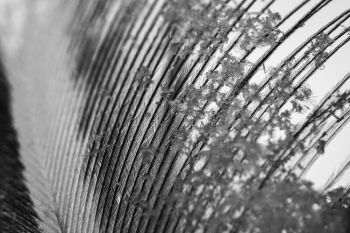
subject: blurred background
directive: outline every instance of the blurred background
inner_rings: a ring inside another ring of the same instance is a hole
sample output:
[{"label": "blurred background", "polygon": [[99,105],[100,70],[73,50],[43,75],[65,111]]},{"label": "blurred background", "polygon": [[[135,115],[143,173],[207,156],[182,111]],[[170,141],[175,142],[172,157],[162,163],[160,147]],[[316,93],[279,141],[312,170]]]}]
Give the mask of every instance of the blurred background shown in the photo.
[{"label": "blurred background", "polygon": [[[29,80],[38,75],[50,75],[50,70],[47,64],[54,64],[58,54],[62,53],[61,48],[59,44],[65,42],[66,30],[61,26],[61,21],[64,21],[64,13],[65,1],[55,0],[46,1],[44,0],[0,0],[0,35],[1,51],[12,83],[19,79],[24,78]],[[325,152],[304,177],[314,182],[316,187],[321,189],[329,177],[345,162],[349,160],[350,154],[349,148],[350,136],[350,125],[348,124],[327,147]],[[331,86],[335,85],[340,79],[350,72],[350,44],[347,44],[344,48],[331,59],[325,66],[323,70],[319,70],[309,82],[314,94],[314,98],[316,103],[329,91]],[[324,24],[344,10],[350,7],[350,0],[337,0],[315,17],[297,33],[279,51],[271,60],[271,65],[280,58],[285,56],[301,42],[305,38],[307,34],[311,34]],[[279,1],[283,3],[274,5],[274,10],[283,12],[299,1]],[[350,169],[336,184],[345,186],[350,184]],[[22,93],[14,93],[15,100]],[[51,28],[48,33],[45,33],[47,27]],[[66,71],[61,71],[63,75]]]}]

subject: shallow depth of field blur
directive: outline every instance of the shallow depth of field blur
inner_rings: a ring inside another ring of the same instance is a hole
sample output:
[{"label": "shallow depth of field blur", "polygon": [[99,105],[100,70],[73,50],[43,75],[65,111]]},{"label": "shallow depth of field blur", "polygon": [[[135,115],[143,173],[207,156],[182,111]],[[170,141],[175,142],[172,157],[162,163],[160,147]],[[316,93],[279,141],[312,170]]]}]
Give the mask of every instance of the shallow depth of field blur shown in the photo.
[{"label": "shallow depth of field blur", "polygon": [[[30,30],[33,23],[44,23],[55,28],[55,22],[48,18],[52,12],[58,12],[53,10],[61,0],[51,0],[47,1],[41,0],[0,0],[0,30],[1,50],[6,64],[10,64],[10,67],[17,69],[16,74],[25,75],[20,61],[22,56],[30,56],[27,51],[33,51],[22,49],[26,43],[26,33]],[[309,179],[315,183],[315,187],[321,189],[327,179],[350,155],[349,147],[350,131],[349,123],[343,130],[331,143],[326,149],[325,153],[314,165],[304,177]],[[344,55],[350,54],[350,44],[347,44],[342,51],[335,55],[326,65],[323,70],[319,70],[309,82],[314,94],[315,102],[319,101],[329,90],[335,84],[350,71],[349,61],[344,59]],[[300,43],[300,38],[304,38],[306,33],[310,35],[326,22],[345,9],[350,6],[350,0],[341,0],[330,4],[324,11],[321,17],[315,17],[301,30],[286,43],[284,45],[280,52],[274,56],[276,60],[280,57],[283,57],[291,51],[296,45]],[[285,11],[295,1],[286,1],[283,3],[275,6],[274,10],[279,11]],[[345,186],[350,184],[350,169],[337,184]],[[49,35],[37,33],[37,38],[44,41]],[[37,66],[37,59],[32,59],[33,65]],[[63,39],[64,32],[61,33]]]}]

